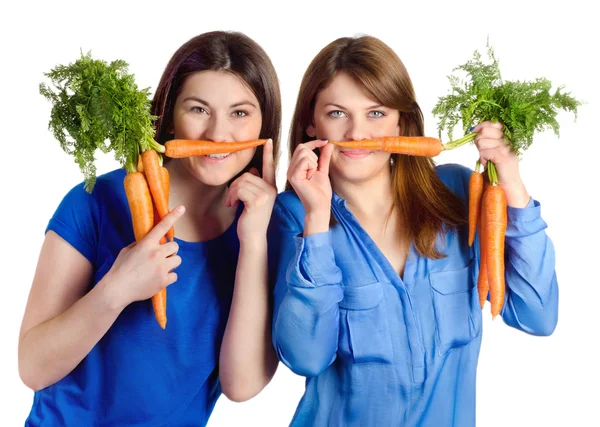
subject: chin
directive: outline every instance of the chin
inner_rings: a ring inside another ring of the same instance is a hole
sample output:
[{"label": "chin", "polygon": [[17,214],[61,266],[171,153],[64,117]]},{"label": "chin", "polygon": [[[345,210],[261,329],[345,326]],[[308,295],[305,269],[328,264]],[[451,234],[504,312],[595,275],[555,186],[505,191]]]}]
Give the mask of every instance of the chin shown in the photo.
[{"label": "chin", "polygon": [[382,164],[349,164],[344,162],[344,163],[332,165],[330,167],[331,174],[336,178],[345,181],[356,183],[366,182],[379,176],[387,171],[389,172],[389,163],[385,162]]},{"label": "chin", "polygon": [[232,179],[238,175],[250,162],[252,158],[244,159],[236,158],[232,157],[225,162],[218,164],[210,164],[199,158],[190,159],[190,161],[187,165],[187,167],[192,176],[205,185],[210,186],[220,186],[225,185]]}]

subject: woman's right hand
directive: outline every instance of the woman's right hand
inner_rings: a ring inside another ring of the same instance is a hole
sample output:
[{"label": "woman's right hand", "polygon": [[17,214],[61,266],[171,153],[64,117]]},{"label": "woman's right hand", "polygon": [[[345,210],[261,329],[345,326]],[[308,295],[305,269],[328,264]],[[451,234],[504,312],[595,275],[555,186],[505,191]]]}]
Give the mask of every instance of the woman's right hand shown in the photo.
[{"label": "woman's right hand", "polygon": [[181,264],[181,258],[177,255],[178,245],[175,241],[160,244],[161,237],[166,235],[168,231],[186,211],[182,205],[168,213],[143,239],[129,245],[121,250],[111,268],[102,280],[105,289],[113,305],[122,309],[131,303],[137,301],[147,300],[164,288],[177,280],[177,275],[172,271]]},{"label": "woman's right hand", "polygon": [[[331,205],[332,189],[329,177],[329,165],[334,146],[333,144],[328,144],[327,140],[315,140],[297,145],[291,160],[287,175],[288,180],[302,202],[306,212],[304,236],[328,231]],[[320,157],[316,155],[313,150],[321,147]]]}]

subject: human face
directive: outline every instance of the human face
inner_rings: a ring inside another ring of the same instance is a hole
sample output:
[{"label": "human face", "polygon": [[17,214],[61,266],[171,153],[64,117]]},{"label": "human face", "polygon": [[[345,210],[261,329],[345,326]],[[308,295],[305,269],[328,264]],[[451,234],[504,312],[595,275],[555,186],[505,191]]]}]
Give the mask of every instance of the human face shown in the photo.
[{"label": "human face", "polygon": [[[307,134],[312,137],[334,141],[344,141],[368,139],[386,136],[399,136],[399,111],[382,105],[371,98],[369,94],[350,77],[342,72],[336,75],[331,83],[317,95],[314,112],[313,123],[307,129]],[[346,180],[356,182],[367,181],[383,173],[390,174],[390,153],[366,150],[351,150],[336,146],[333,152],[330,164],[330,176],[335,180]]]},{"label": "human face", "polygon": [[[249,88],[236,76],[231,73],[222,71],[201,71],[193,74],[186,78],[181,91],[176,101],[173,116],[173,129],[174,139],[206,140],[216,142],[235,142],[258,139],[262,123],[262,116],[258,100]],[[228,182],[248,165],[257,149],[253,148],[224,155],[196,156],[181,159],[182,163],[195,178],[207,185],[219,186]]]}]

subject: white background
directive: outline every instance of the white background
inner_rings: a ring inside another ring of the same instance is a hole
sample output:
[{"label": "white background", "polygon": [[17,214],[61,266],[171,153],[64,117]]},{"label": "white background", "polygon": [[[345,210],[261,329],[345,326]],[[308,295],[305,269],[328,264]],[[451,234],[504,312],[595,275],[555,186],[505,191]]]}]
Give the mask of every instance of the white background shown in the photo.
[{"label": "white background", "polygon": [[[538,135],[521,162],[522,175],[530,193],[542,203],[542,213],[557,251],[557,271],[560,287],[560,311],[558,328],[550,338],[531,337],[490,319],[489,308],[484,314],[484,336],[478,368],[477,420],[479,426],[598,426],[600,369],[597,352],[591,349],[598,337],[600,288],[597,251],[599,239],[597,214],[589,207],[600,195],[595,169],[600,156],[597,128],[591,124],[600,117],[597,57],[599,37],[597,14],[592,12],[588,1],[453,1],[434,3],[423,1],[342,1],[296,2],[285,7],[255,1],[134,2],[105,0],[93,2],[21,2],[2,6],[0,88],[0,114],[2,150],[0,220],[3,230],[1,263],[2,309],[0,381],[0,426],[22,426],[32,404],[33,393],[20,382],[17,367],[18,331],[47,221],[66,192],[83,179],[77,166],[53,138],[47,127],[51,105],[37,92],[44,73],[59,63],[70,63],[78,57],[80,49],[104,60],[126,59],[140,86],[154,89],[169,58],[180,45],[197,34],[214,29],[243,31],[264,47],[272,59],[280,77],[283,99],[283,144],[286,148],[289,123],[302,74],[315,54],[336,37],[367,33],[381,38],[399,54],[411,75],[425,119],[427,135],[436,136],[436,123],[431,111],[438,97],[446,94],[449,86],[446,77],[454,67],[468,60],[475,49],[483,51],[488,34],[506,80],[547,78],[556,85],[565,85],[575,96],[587,102],[575,123],[571,114],[560,113],[561,137],[549,132]],[[281,364],[274,379],[257,398],[239,405],[220,397],[209,426],[287,426],[303,391],[303,380]],[[469,146],[437,157],[438,163],[457,162],[473,167],[476,157],[475,147]],[[98,174],[119,167],[110,156],[98,156]],[[288,159],[284,150],[278,174],[278,187],[283,187]]]}]

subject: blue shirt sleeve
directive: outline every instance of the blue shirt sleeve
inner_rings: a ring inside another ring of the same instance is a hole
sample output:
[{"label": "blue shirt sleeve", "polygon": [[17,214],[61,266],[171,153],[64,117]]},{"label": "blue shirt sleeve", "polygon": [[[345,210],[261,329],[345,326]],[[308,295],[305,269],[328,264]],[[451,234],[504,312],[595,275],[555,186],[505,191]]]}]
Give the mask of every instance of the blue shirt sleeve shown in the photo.
[{"label": "blue shirt sleeve", "polygon": [[339,302],[343,299],[342,274],[336,264],[331,242],[330,232],[316,234],[303,238],[303,220],[297,220],[285,206],[276,202],[271,220],[269,238],[270,263],[274,285],[274,304],[272,337],[274,347],[280,360],[296,374],[309,377],[318,375],[336,359],[339,329]]},{"label": "blue shirt sleeve", "polygon": [[[83,183],[72,188],[62,200],[53,215],[48,224],[45,232],[52,230],[72,246],[94,265],[97,257],[98,236],[99,210],[98,203],[93,193],[89,194],[84,190]],[[98,190],[95,187],[94,192]]]},{"label": "blue shirt sleeve", "polygon": [[505,274],[507,290],[505,294],[505,302],[501,315],[507,324],[528,333],[535,335],[550,335],[555,329],[558,319],[558,286],[555,268],[555,250],[552,242],[545,232],[547,225],[541,216],[541,204],[532,198],[526,208],[518,208],[508,207],[508,221],[505,237]]}]

